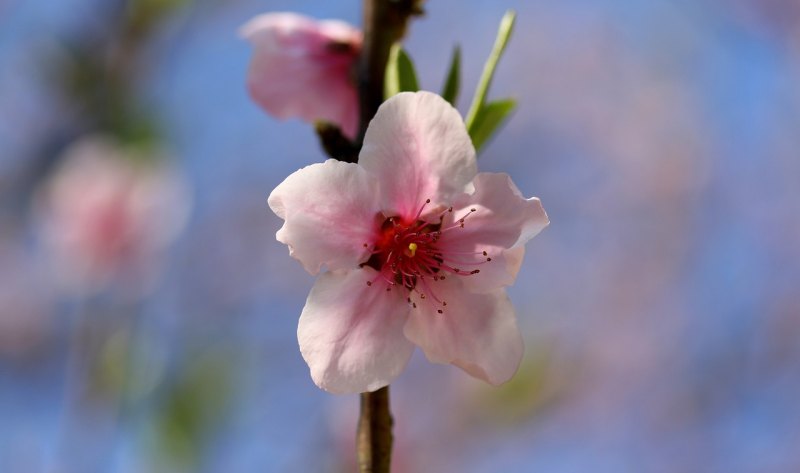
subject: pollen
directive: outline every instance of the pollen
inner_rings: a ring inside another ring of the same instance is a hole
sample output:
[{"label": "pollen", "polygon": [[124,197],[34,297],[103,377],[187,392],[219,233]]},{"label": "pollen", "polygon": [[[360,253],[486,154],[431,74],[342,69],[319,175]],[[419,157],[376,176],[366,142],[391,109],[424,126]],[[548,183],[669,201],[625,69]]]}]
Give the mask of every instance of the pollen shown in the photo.
[{"label": "pollen", "polygon": [[418,247],[417,243],[412,243],[414,242],[410,243],[409,242],[408,248],[410,257],[414,257],[418,248]]}]

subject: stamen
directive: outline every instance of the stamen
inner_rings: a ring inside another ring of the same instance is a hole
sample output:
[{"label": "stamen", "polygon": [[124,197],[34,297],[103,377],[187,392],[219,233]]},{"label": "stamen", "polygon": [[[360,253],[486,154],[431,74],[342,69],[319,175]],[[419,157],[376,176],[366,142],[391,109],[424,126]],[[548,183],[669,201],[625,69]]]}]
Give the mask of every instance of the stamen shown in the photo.
[{"label": "stamen", "polygon": [[431,199],[426,199],[425,203],[421,206],[415,218],[413,219],[416,221],[418,221],[426,205],[430,203],[431,201]]},{"label": "stamen", "polygon": [[471,269],[491,261],[490,252],[485,250],[464,251],[468,248],[451,245],[443,234],[449,231],[464,227],[466,219],[478,209],[466,209],[460,217],[445,224],[445,216],[455,210],[450,206],[437,216],[422,217],[425,210],[432,200],[427,198],[419,208],[415,218],[411,219],[407,216],[396,215],[386,218],[381,227],[381,233],[375,241],[364,243],[364,247],[370,250],[371,256],[362,266],[369,266],[378,271],[375,277],[366,284],[372,286],[382,278],[386,283],[385,289],[388,293],[394,287],[406,290],[407,301],[413,308],[428,301],[441,315],[448,304],[437,296],[435,283],[446,280],[447,275],[468,276],[478,274],[481,270]]},{"label": "stamen", "polygon": [[[425,291],[427,291],[436,302],[441,303],[444,305],[443,301],[438,298],[432,288],[427,282],[423,280],[422,283],[424,287]],[[421,299],[425,299],[425,295],[424,293],[420,293],[420,297]]]}]

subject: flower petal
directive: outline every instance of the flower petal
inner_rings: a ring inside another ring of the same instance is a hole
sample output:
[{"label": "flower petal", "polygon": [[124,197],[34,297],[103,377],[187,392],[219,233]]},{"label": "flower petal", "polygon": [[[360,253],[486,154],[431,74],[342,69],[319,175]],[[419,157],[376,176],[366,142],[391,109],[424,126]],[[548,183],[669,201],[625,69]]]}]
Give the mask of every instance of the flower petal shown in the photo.
[{"label": "flower petal", "polygon": [[357,132],[358,118],[358,103],[357,94],[351,76],[351,70],[361,46],[362,36],[360,31],[343,22],[332,20],[317,22],[309,18],[291,13],[273,13],[256,16],[241,28],[241,34],[253,44],[254,52],[247,79],[248,88],[253,99],[269,113],[279,118],[299,117],[309,122],[323,120],[337,124],[347,136],[353,138]]},{"label": "flower petal", "polygon": [[466,276],[462,279],[465,289],[472,292],[483,293],[492,292],[499,288],[512,285],[520,269],[525,252],[525,248],[522,244],[511,249],[504,249],[499,247],[481,246],[480,248],[486,250],[491,260],[473,267],[480,270],[480,273]]},{"label": "flower petal", "polygon": [[360,164],[377,176],[381,183],[382,199],[382,209],[385,213],[409,217],[415,216],[422,203],[430,197],[434,205],[440,204],[448,205],[456,196],[465,191],[477,172],[475,152],[462,119],[457,110],[436,94],[424,92],[398,94],[382,104],[367,130],[359,160]]},{"label": "flower petal", "polygon": [[298,337],[301,353],[309,366],[312,378],[319,387],[333,393],[355,393],[375,390],[387,385],[400,374],[406,365],[415,347],[404,337],[403,330],[409,308],[402,290],[387,291],[377,285],[369,286],[365,283],[377,277],[377,272],[370,267],[359,270],[323,273],[318,279],[309,296],[299,321]]},{"label": "flower petal", "polygon": [[[525,243],[537,234],[549,224],[549,220],[538,198],[525,199],[508,175],[503,173],[479,173],[474,180],[475,191],[470,195],[463,195],[456,201],[455,210],[446,216],[445,225],[464,215],[468,215],[463,228],[443,234],[441,241],[443,245],[482,247],[484,244],[508,249]],[[474,208],[475,212],[469,212]]]},{"label": "flower petal", "polygon": [[445,307],[432,299],[431,295],[422,300],[415,291],[411,297],[418,308],[412,309],[404,330],[407,338],[422,348],[429,361],[439,363],[451,363],[461,368],[471,375],[495,385],[501,384],[509,380],[517,370],[523,353],[523,343],[516,324],[514,309],[504,290],[498,289],[489,293],[480,294],[467,291],[459,277],[450,277],[443,281],[434,282],[432,288],[437,298],[448,303]]},{"label": "flower petal", "polygon": [[347,163],[331,159],[323,163],[314,164],[301,169],[287,177],[270,195],[268,201],[270,208],[286,222],[276,234],[277,240],[289,246],[290,254],[301,262],[306,270],[312,274],[318,274],[323,264],[332,270],[354,268],[368,257],[369,250],[366,246],[375,239],[377,208],[377,181],[357,164]]}]

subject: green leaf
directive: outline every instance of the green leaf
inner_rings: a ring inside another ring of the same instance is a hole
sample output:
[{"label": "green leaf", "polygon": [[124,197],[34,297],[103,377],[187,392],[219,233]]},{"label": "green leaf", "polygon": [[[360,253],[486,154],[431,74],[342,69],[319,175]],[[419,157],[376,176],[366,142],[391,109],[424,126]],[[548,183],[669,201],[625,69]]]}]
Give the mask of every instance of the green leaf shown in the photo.
[{"label": "green leaf", "polygon": [[414,92],[419,90],[417,77],[413,63],[409,56],[403,49],[400,43],[395,43],[390,50],[390,55],[387,64],[384,86],[384,98],[387,99],[401,92],[407,91]]},{"label": "green leaf", "polygon": [[498,63],[506,47],[513,29],[516,15],[515,11],[509,10],[505,14],[501,21],[493,48],[489,57],[484,67],[476,92],[466,118],[465,123],[472,136],[472,129],[475,125],[478,116],[486,102],[486,97]]},{"label": "green leaf", "polygon": [[461,53],[460,48],[457,44],[454,49],[448,73],[442,90],[442,97],[452,105],[455,107],[456,105],[460,90],[460,71]]},{"label": "green leaf", "polygon": [[516,107],[516,101],[513,99],[503,99],[485,104],[480,110],[474,120],[469,132],[471,138],[475,149],[479,151],[488,141],[504,122],[510,113],[514,111]]}]

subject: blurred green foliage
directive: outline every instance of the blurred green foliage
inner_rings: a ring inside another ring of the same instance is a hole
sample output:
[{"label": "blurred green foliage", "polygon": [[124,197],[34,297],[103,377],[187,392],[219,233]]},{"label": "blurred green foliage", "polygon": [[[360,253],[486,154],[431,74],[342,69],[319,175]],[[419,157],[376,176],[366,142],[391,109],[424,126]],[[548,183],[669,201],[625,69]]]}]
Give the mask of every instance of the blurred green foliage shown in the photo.
[{"label": "blurred green foliage", "polygon": [[188,357],[186,364],[175,371],[175,378],[166,382],[161,404],[155,417],[155,430],[153,438],[155,444],[151,446],[156,466],[165,467],[167,471],[194,471],[202,461],[204,449],[212,433],[218,430],[230,406],[233,392],[235,368],[233,357],[227,349],[213,348]]},{"label": "blurred green foliage", "polygon": [[457,108],[457,103],[460,92],[461,80],[461,51],[458,45],[454,49],[451,58],[451,62],[442,90],[442,97],[452,105]]}]

